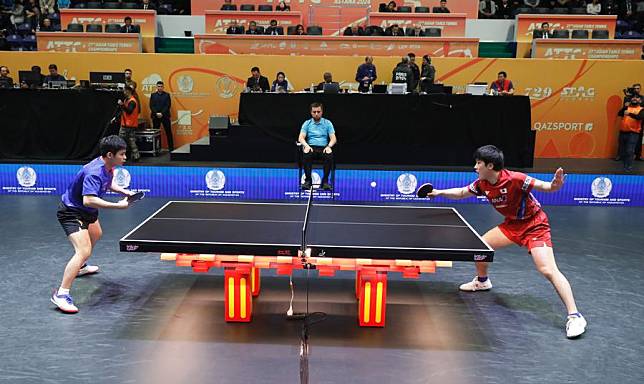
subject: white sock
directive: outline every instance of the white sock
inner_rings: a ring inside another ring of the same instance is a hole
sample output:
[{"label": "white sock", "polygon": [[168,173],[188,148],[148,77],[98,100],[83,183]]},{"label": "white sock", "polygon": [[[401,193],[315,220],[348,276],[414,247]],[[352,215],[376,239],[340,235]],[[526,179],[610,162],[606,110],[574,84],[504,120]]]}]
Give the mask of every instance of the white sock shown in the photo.
[{"label": "white sock", "polygon": [[57,295],[69,295],[70,289],[65,289],[61,287],[58,290]]}]

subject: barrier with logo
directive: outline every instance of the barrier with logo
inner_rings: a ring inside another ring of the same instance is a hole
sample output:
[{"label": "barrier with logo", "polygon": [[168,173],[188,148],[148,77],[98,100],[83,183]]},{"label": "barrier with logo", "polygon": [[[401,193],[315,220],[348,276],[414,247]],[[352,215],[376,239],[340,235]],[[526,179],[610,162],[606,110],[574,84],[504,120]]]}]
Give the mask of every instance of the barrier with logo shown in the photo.
[{"label": "barrier with logo", "polygon": [[283,27],[285,35],[288,26],[295,26],[302,23],[302,16],[300,12],[261,12],[257,11],[253,12],[237,11],[205,11],[205,30],[207,34],[225,34],[228,27],[234,22],[243,27],[247,30],[250,22],[255,21],[258,26],[268,27],[271,20],[276,20],[279,26]]},{"label": "barrier with logo", "polygon": [[[302,22],[305,26],[314,25],[322,26],[324,35],[337,34],[350,25],[366,25],[368,13],[378,11],[380,3],[387,2],[379,0],[294,0],[287,3],[293,11],[301,12],[303,18]],[[457,1],[449,1],[447,5],[452,14],[457,13],[465,14],[468,19],[478,19],[478,0],[459,0]],[[203,15],[208,10],[220,10],[224,0],[191,0],[191,15]],[[430,11],[441,4],[439,0],[404,0],[397,2],[398,6],[409,6],[413,9],[419,6],[429,7]],[[255,10],[260,5],[268,4],[275,8],[280,0],[247,0],[242,3],[255,5]]]},{"label": "barrier with logo", "polygon": [[404,56],[411,51],[426,52],[433,57],[478,57],[478,39],[468,38],[446,38],[402,37],[393,39],[386,37],[313,36],[264,36],[242,35],[195,35],[195,53],[206,54],[232,54],[237,55],[248,54],[299,55],[348,56],[383,55]]},{"label": "barrier with logo", "polygon": [[[300,195],[297,168],[227,168],[140,166],[126,166],[115,170],[114,176],[116,184],[137,191],[144,191],[149,197],[249,200],[306,200],[306,193]],[[440,188],[462,187],[472,182],[476,176],[470,172],[429,172],[338,169],[336,174],[335,201],[357,201],[378,203],[387,202],[417,202],[426,200],[417,198],[415,192],[422,183],[430,181]],[[644,176],[587,174],[570,174],[566,179],[565,187],[556,193],[534,193],[539,201],[547,205],[644,206]],[[0,164],[0,194],[45,195],[61,195],[78,170],[80,165],[26,164]],[[434,199],[432,203],[467,204],[488,204],[484,197],[461,200]],[[330,192],[316,192],[316,199],[331,199]],[[531,176],[544,180],[550,180],[553,174],[531,174]],[[320,176],[317,172],[313,174],[314,180]]]},{"label": "barrier with logo", "polygon": [[465,36],[466,14],[462,13],[451,13],[447,14],[437,13],[369,13],[369,25],[376,25],[382,27],[383,29],[395,24],[401,27],[418,27],[424,30],[426,28],[441,28],[441,37],[461,37]]},{"label": "barrier with logo", "polygon": [[143,52],[155,53],[155,38],[157,30],[156,17],[156,11],[150,10],[141,10],[121,9],[115,10],[109,9],[82,9],[70,8],[60,10],[61,25],[63,29],[66,29],[69,23],[82,24],[85,28],[87,24],[102,24],[104,30],[106,24],[117,24],[124,25],[124,18],[129,15],[132,19],[132,23],[139,26],[142,39]]},{"label": "barrier with logo", "polygon": [[617,15],[571,15],[537,14],[520,14],[516,16],[515,39],[517,42],[517,50],[516,57],[521,58],[530,57],[530,51],[533,38],[533,30],[540,29],[543,22],[548,22],[551,30],[555,30],[559,29],[572,31],[573,30],[587,30],[590,36],[593,30],[608,30],[610,40],[615,38],[615,32]]},{"label": "barrier with logo", "polygon": [[[57,63],[60,73],[70,79],[86,79],[90,71],[122,71],[125,63],[134,71],[133,77],[139,84],[138,92],[142,103],[142,117],[149,118],[149,95],[156,90],[156,80],[166,81],[166,91],[172,95],[172,122],[176,147],[190,143],[208,134],[208,118],[213,115],[229,115],[233,121],[237,119],[240,94],[253,66],[258,66],[271,83],[278,71],[283,71],[294,90],[301,90],[321,81],[324,71],[332,71],[334,80],[345,84],[355,82],[356,69],[365,59],[360,56],[327,56],[322,59],[318,56],[200,55],[165,54],[161,55],[126,54],[31,52],[28,56],[20,52],[4,52],[2,61],[15,73],[21,70],[29,70],[34,63]],[[511,59],[473,58],[438,58],[432,61],[436,68],[436,80],[454,87],[454,93],[463,93],[467,84],[479,81],[490,82],[496,79],[498,71],[506,71],[514,84],[516,93],[530,96],[532,108],[532,128],[538,131],[534,155],[539,158],[612,158],[616,154],[619,123],[618,112],[622,105],[623,89],[640,80],[644,67],[644,61]],[[394,56],[374,58],[380,82],[390,80],[392,70],[400,59]],[[417,57],[427,52],[415,50]]]},{"label": "barrier with logo", "polygon": [[81,33],[59,32],[37,32],[37,46],[39,51],[62,52],[97,52],[120,53],[142,53],[141,37],[137,34],[107,33]]},{"label": "barrier with logo", "polygon": [[644,40],[597,40],[575,39],[534,39],[532,45],[532,58],[560,59],[609,59],[632,60],[641,60],[642,48]]}]

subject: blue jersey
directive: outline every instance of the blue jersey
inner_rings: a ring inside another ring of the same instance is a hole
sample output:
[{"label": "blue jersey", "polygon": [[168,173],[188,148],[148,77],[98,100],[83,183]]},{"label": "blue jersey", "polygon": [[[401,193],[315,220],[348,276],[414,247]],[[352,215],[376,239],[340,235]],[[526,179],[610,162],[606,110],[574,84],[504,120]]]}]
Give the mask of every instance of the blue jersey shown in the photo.
[{"label": "blue jersey", "polygon": [[105,164],[102,158],[98,157],[87,164],[77,173],[74,179],[67,188],[66,192],[62,196],[62,202],[68,207],[80,210],[92,214],[97,214],[98,210],[95,208],[83,206],[83,196],[89,195],[101,198],[105,195],[108,190],[112,185],[113,173],[105,168]]},{"label": "blue jersey", "polygon": [[320,118],[319,122],[316,123],[313,118],[311,118],[303,123],[302,127],[300,132],[306,134],[306,139],[307,143],[311,146],[315,146],[326,147],[329,142],[329,136],[335,132],[333,125],[330,121],[324,118]]}]

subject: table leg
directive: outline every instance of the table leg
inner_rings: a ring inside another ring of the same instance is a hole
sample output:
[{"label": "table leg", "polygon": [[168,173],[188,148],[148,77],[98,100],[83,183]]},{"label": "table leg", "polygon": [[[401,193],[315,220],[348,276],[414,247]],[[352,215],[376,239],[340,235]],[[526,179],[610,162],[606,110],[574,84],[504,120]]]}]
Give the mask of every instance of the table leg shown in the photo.
[{"label": "table leg", "polygon": [[225,320],[228,322],[250,322],[252,313],[252,291],[250,278],[251,272],[250,266],[227,268],[225,271]]},{"label": "table leg", "polygon": [[386,303],[387,277],[387,272],[369,271],[363,270],[360,275],[359,310],[359,326],[381,327],[385,327]]}]

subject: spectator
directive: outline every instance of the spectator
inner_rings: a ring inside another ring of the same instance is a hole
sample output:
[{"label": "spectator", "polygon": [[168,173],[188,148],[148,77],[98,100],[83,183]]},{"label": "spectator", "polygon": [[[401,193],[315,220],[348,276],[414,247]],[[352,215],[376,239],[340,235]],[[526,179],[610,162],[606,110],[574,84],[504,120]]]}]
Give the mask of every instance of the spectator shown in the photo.
[{"label": "spectator", "polygon": [[157,10],[157,6],[154,4],[149,1],[151,0],[142,0],[142,2],[140,6],[141,9],[146,10]]},{"label": "spectator", "polygon": [[356,25],[352,25],[354,26],[347,27],[342,35],[347,36],[364,36],[365,32],[363,28]]},{"label": "spectator", "polygon": [[540,29],[534,34],[534,37],[539,38],[545,38],[543,39],[553,38],[553,34],[551,30],[548,22],[543,22]]},{"label": "spectator", "polygon": [[391,25],[386,32],[386,35],[391,36],[405,36],[404,31],[396,24]]},{"label": "spectator", "polygon": [[157,81],[156,86],[157,88],[157,92],[152,93],[150,97],[150,103],[151,117],[153,125],[153,129],[159,129],[161,125],[163,126],[167,140],[169,152],[172,152],[174,149],[172,128],[171,121],[171,99],[169,94],[164,91],[164,85],[163,81]]},{"label": "spectator", "polygon": [[55,13],[56,11],[56,0],[39,0],[39,5],[40,11],[43,16],[48,16]]},{"label": "spectator", "polygon": [[307,34],[303,26],[304,25],[298,24],[296,27],[295,35],[305,35]]},{"label": "spectator", "polygon": [[51,81],[65,81],[66,79],[65,77],[59,74],[58,73],[57,65],[55,64],[50,64],[48,67],[49,71],[49,75],[45,76],[43,83],[47,84]]},{"label": "spectator", "polygon": [[421,92],[426,93],[430,93],[430,85],[434,84],[435,78],[435,67],[431,63],[431,57],[428,55],[424,55],[423,58],[420,81],[420,88]]},{"label": "spectator", "polygon": [[14,4],[10,12],[10,20],[11,24],[16,25],[21,24],[25,22],[25,8],[23,5],[22,0],[15,0]]},{"label": "spectator", "polygon": [[513,13],[515,8],[509,0],[501,0],[498,4],[498,8],[496,14],[498,19],[513,19],[514,17]]},{"label": "spectator", "polygon": [[410,61],[408,56],[403,56],[401,62],[392,70],[392,83],[403,83],[407,84],[407,92],[412,92],[413,86],[413,74],[411,69],[409,65],[409,61]]},{"label": "spectator", "polygon": [[275,8],[275,11],[282,11],[284,12],[289,11],[291,10],[289,5],[286,4],[285,1],[281,0]]},{"label": "spectator", "polygon": [[265,33],[267,35],[282,35],[284,34],[283,29],[278,27],[278,25],[277,20],[274,19],[270,21],[270,25],[266,28]]},{"label": "spectator", "polygon": [[397,12],[397,5],[395,1],[391,1],[387,4],[386,8],[382,11],[387,12]]},{"label": "spectator", "polygon": [[280,71],[276,73],[276,78],[273,82],[271,88],[271,92],[282,93],[287,93],[288,91],[289,85],[287,80],[286,79],[285,73]]},{"label": "spectator", "polygon": [[71,1],[69,0],[57,0],[56,3],[57,3],[57,7],[59,10],[62,9],[66,9],[71,7]]},{"label": "spectator", "polygon": [[44,18],[41,24],[40,29],[41,32],[51,32],[55,31],[50,19],[48,18]]},{"label": "spectator", "polygon": [[495,94],[502,95],[514,95],[514,89],[512,81],[507,79],[507,73],[504,71],[500,71],[498,74],[497,80],[491,84],[491,89]]},{"label": "spectator", "polygon": [[312,103],[310,107],[311,118],[303,123],[298,139],[298,142],[302,145],[303,155],[303,165],[305,176],[305,180],[301,187],[304,189],[310,189],[312,185],[312,164],[314,159],[324,159],[323,172],[321,183],[322,190],[329,190],[333,188],[328,182],[328,178],[330,173],[333,160],[332,147],[336,144],[337,140],[333,124],[329,120],[322,118],[323,108],[322,103]]},{"label": "spectator", "polygon": [[249,24],[248,31],[247,29],[246,34],[256,35],[261,34],[259,30],[257,29],[257,25],[255,21],[251,21]]},{"label": "spectator", "polygon": [[246,87],[249,91],[254,92],[268,92],[270,87],[267,78],[261,75],[259,67],[253,67],[251,70],[251,74],[252,76],[247,79]]},{"label": "spectator", "polygon": [[497,6],[496,2],[491,0],[482,0],[480,1],[479,2],[479,18],[482,19],[489,19],[496,18]]},{"label": "spectator", "polygon": [[586,9],[587,13],[590,14],[595,15],[599,15],[601,12],[601,4],[599,0],[592,0],[592,2],[587,4]]},{"label": "spectator", "polygon": [[[523,0],[524,6],[530,8],[534,9],[539,7],[540,1],[541,0]],[[564,0],[566,1],[568,0]]]},{"label": "spectator", "polygon": [[244,34],[244,30],[243,26],[240,26],[238,25],[236,20],[233,20],[228,28],[227,27],[226,33],[229,34]]},{"label": "spectator", "polygon": [[231,10],[236,10],[236,5],[235,7],[232,3],[232,0],[224,0],[224,5],[223,3],[220,9],[221,10],[226,11],[226,10],[230,11]]},{"label": "spectator", "polygon": [[368,92],[372,84],[377,78],[376,68],[373,62],[373,58],[374,57],[370,56],[365,57],[365,62],[358,67],[355,79],[359,84],[358,89],[359,92]]},{"label": "spectator", "polygon": [[0,66],[0,88],[13,88],[14,84],[13,80],[9,75],[9,69],[8,67],[3,65],[4,66]]},{"label": "spectator", "polygon": [[413,52],[408,54],[409,60],[409,66],[412,72],[413,77],[412,78],[411,86],[410,90],[408,87],[408,92],[417,92],[417,88],[419,83],[420,77],[420,70],[415,61],[416,56]]},{"label": "spectator", "polygon": [[[413,26],[415,27],[408,27],[408,31],[407,34],[406,35],[410,37],[421,37],[425,36],[425,34],[423,30],[419,27],[417,26]],[[409,30],[411,30],[411,34],[409,31]]]},{"label": "spectator", "polygon": [[132,19],[129,15],[124,18],[124,23],[125,23],[121,28],[121,33],[139,33],[140,29],[138,25],[136,25],[132,24]]},{"label": "spectator", "polygon": [[41,19],[41,11],[38,4],[37,0],[28,0],[24,6],[25,12],[25,21],[31,24],[33,29],[32,31],[35,32],[35,28],[38,26]]},{"label": "spectator", "polygon": [[432,12],[435,13],[450,13],[450,10],[446,7],[447,1],[445,0],[441,0],[440,2],[440,6],[438,7],[433,7]]},{"label": "spectator", "polygon": [[622,120],[620,128],[619,145],[622,150],[619,155],[623,162],[625,172],[632,172],[632,167],[635,150],[636,145],[642,146],[641,141],[638,143],[639,135],[642,129],[642,122],[644,119],[644,109],[641,105],[641,96],[633,96],[630,101],[624,104],[623,108],[619,111],[618,115],[622,117]]}]

